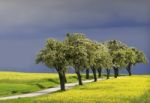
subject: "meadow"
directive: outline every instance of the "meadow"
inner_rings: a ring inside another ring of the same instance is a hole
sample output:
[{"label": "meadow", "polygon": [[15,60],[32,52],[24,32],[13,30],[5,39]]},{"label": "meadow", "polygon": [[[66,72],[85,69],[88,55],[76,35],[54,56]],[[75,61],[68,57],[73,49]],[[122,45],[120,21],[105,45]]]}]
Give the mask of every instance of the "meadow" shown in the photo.
[{"label": "meadow", "polygon": [[13,100],[0,101],[0,103],[150,103],[150,76],[148,75],[135,75],[133,76],[122,76],[116,79],[115,78],[107,80],[100,81],[91,83],[85,84],[82,86],[77,86],[72,89],[62,92],[60,91],[50,94],[42,96],[32,98],[28,98]]},{"label": "meadow", "polygon": [[[44,89],[54,87],[59,85],[59,81],[58,74],[52,73],[27,73],[11,72],[0,72],[0,97],[12,95],[14,95],[28,93]],[[77,82],[77,78],[75,74],[66,74],[68,82],[69,83],[73,82]],[[83,76],[83,79],[85,79],[85,75],[81,75]]]}]

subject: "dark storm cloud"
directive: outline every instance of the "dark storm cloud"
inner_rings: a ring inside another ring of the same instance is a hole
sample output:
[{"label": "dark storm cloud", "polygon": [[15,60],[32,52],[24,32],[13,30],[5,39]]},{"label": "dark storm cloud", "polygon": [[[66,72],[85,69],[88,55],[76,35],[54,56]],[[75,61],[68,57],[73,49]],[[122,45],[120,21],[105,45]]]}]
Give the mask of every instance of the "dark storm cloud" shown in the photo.
[{"label": "dark storm cloud", "polygon": [[[149,49],[150,27],[150,0],[0,0],[0,61],[0,67],[17,68],[29,68],[35,65],[34,61],[36,53],[42,47],[44,42],[47,37],[54,37],[58,39],[62,40],[67,32],[82,32],[92,39],[100,41],[103,41],[111,39],[117,39],[122,41],[126,43],[131,46],[134,46],[144,51],[150,59]],[[142,73],[150,73],[147,69]],[[148,66],[143,68],[148,68],[149,64]],[[138,67],[140,72],[140,66],[139,67]]]},{"label": "dark storm cloud", "polygon": [[119,27],[146,26],[150,26],[150,1],[148,0],[93,0],[41,0],[1,0],[0,3],[0,37],[3,38],[27,38],[46,37],[52,34],[57,33],[61,33],[61,30],[70,29],[74,30],[77,29],[91,29],[100,28]]}]

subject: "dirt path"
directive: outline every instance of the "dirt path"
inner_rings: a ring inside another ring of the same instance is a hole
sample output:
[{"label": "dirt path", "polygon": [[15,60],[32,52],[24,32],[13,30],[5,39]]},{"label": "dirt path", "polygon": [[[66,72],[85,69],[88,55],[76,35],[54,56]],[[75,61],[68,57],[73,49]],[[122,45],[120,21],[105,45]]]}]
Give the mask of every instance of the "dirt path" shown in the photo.
[{"label": "dirt path", "polygon": [[[16,95],[14,96],[0,97],[0,100],[6,100],[15,99],[29,97],[34,97],[43,95],[52,93],[57,91],[61,89],[60,88],[58,85],[57,87],[55,87],[43,90],[31,93]],[[71,88],[76,86],[77,85],[79,84],[77,83],[67,83],[66,85],[66,89],[71,89]],[[84,84],[87,83],[93,82],[93,80],[87,80],[83,81]],[[100,80],[104,80],[106,78],[101,78],[103,79],[98,79],[100,82]]]}]

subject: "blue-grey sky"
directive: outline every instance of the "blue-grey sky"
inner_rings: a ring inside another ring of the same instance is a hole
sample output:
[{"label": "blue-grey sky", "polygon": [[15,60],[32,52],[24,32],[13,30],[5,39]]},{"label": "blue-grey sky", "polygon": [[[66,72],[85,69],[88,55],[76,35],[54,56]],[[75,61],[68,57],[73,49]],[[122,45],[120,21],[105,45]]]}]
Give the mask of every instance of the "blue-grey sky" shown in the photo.
[{"label": "blue-grey sky", "polygon": [[[0,70],[27,71],[43,71],[43,70],[47,71],[47,69],[40,65],[35,65],[34,59],[36,54],[43,46],[46,39],[50,37],[56,38],[60,40],[63,40],[67,32],[81,32],[86,34],[91,39],[99,41],[103,41],[112,39],[116,39],[126,43],[130,46],[136,47],[142,50],[146,53],[147,57],[150,58],[150,50],[149,46],[150,32],[150,0],[0,0]],[[134,70],[135,73],[150,73],[150,64],[146,65],[137,65]]]}]

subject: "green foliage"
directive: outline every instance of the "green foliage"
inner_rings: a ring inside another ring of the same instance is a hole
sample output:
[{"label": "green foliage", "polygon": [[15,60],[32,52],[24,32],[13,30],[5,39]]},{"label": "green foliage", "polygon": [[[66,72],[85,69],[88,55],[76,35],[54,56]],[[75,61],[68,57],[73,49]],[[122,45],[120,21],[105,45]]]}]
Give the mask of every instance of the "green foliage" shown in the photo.
[{"label": "green foliage", "polygon": [[112,57],[109,52],[108,48],[103,44],[99,43],[97,43],[97,47],[95,53],[95,58],[94,63],[95,61],[95,67],[98,68],[106,68],[111,69],[113,65],[112,62]]},{"label": "green foliage", "polygon": [[135,48],[132,48],[132,49],[136,56],[135,61],[134,65],[135,64],[140,63],[144,63],[144,64],[148,63],[148,61],[144,53],[141,51]]},{"label": "green foliage", "polygon": [[92,41],[90,41],[86,43],[87,52],[88,56],[88,63],[89,69],[91,66],[95,66],[96,65],[95,61],[97,55],[98,57],[98,51],[97,53],[98,47],[98,46],[95,41],[95,43]]},{"label": "green foliage", "polygon": [[68,34],[67,39],[66,37],[65,42],[67,46],[67,51],[66,55],[69,62],[71,66],[72,66],[77,70],[82,70],[85,66],[86,64],[87,66],[87,59],[88,61],[87,56],[87,50],[84,44],[86,39],[85,35],[80,33],[76,33],[72,34]]},{"label": "green foliage", "polygon": [[128,48],[127,45],[119,41],[115,40],[109,40],[111,41],[106,41],[104,44],[108,47],[111,57],[112,55],[113,61],[112,59],[113,65],[113,67],[122,68],[127,66],[127,64],[126,60],[127,60],[126,56],[126,52]]},{"label": "green foliage", "polygon": [[74,63],[74,67],[77,66],[82,69],[83,68],[91,68],[89,67],[93,66],[97,68],[101,67],[102,68],[111,68],[112,66],[112,58],[107,47],[104,44],[96,42],[91,40],[86,37],[85,36],[84,34],[80,33],[75,33],[71,34],[67,34],[67,37],[65,41],[66,45],[68,45],[69,50],[68,53],[69,56],[67,57],[70,57],[70,62],[71,60],[73,65]]},{"label": "green foliage", "polygon": [[137,63],[136,62],[137,57],[135,52],[134,52],[132,48],[127,48],[125,52],[126,63],[129,64],[129,63],[133,64]]},{"label": "green foliage", "polygon": [[122,68],[127,66],[126,61],[126,51],[121,49],[122,50],[119,50],[111,52],[111,54],[113,58],[113,66],[118,68]]},{"label": "green foliage", "polygon": [[64,43],[60,41],[58,41],[54,39],[48,39],[45,46],[39,53],[37,56],[36,61],[36,63],[40,63],[40,62],[44,63],[47,67],[51,68],[55,68],[56,70],[60,72],[61,71],[63,71],[67,68],[68,64],[67,59],[66,61],[66,56],[65,52],[66,53],[65,51],[67,50],[66,45],[64,45]]},{"label": "green foliage", "polygon": [[57,68],[55,69],[62,68],[66,68],[69,66],[71,66],[75,68],[76,69],[82,70],[86,68],[90,68],[93,66],[96,68],[104,68],[111,69],[112,67],[123,68],[128,66],[128,64],[147,63],[147,61],[146,57],[142,51],[140,51],[137,49],[129,47],[125,44],[121,42],[116,40],[112,40],[104,42],[103,44],[89,39],[82,33],[68,33],[64,42],[58,41],[54,39],[48,39],[46,43],[45,48],[42,49],[37,56],[36,62],[39,63],[41,62],[51,68]]},{"label": "green foliage", "polygon": [[116,40],[109,40],[111,41],[106,41],[104,44],[107,46],[110,51],[116,51],[122,49],[126,49],[127,47],[128,46],[120,41]]}]

